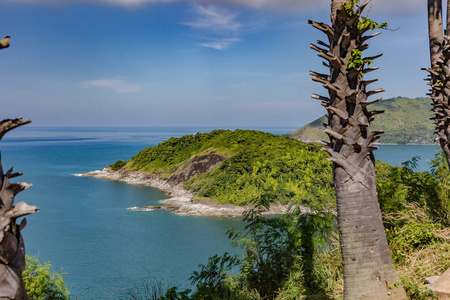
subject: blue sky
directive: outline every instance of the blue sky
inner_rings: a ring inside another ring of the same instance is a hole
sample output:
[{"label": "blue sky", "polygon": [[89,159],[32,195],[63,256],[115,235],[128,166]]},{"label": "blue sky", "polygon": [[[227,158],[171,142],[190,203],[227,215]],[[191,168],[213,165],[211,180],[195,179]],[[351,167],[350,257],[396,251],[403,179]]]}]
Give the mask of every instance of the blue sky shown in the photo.
[{"label": "blue sky", "polygon": [[[181,125],[231,127],[287,126],[300,127],[325,113],[319,102],[310,98],[311,93],[326,93],[320,84],[312,82],[308,70],[325,71],[320,60],[308,45],[318,39],[325,39],[324,35],[307,24],[308,19],[329,22],[329,1],[323,0],[63,0],[0,0],[2,15],[0,19],[0,35],[11,35],[11,47],[0,52],[0,60],[3,70],[0,75],[2,118],[24,117],[33,119],[34,126],[123,126]],[[429,65],[427,38],[426,1],[412,0],[374,0],[369,16],[378,21],[387,21],[395,31],[385,31],[372,41],[368,54],[385,53],[373,64],[381,68],[371,76],[381,78],[372,88],[384,87],[387,91],[381,95],[386,99],[397,96],[420,97],[426,93],[425,72],[419,69]]]}]

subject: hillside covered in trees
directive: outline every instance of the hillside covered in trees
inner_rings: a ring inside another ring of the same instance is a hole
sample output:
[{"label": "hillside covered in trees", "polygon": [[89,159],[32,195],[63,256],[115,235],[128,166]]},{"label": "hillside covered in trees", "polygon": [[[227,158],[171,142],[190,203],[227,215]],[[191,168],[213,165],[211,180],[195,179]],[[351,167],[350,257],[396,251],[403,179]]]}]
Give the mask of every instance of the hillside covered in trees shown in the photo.
[{"label": "hillside covered in trees", "polygon": [[[178,138],[172,138],[156,146],[143,149],[128,162],[118,161],[108,167],[114,171],[136,171],[155,175],[174,184],[182,183],[184,187],[194,193],[196,200],[213,200],[221,204],[246,205],[279,201],[282,205],[291,202],[311,207],[330,208],[334,207],[334,192],[331,167],[327,154],[319,149],[323,146],[312,143],[307,144],[293,139],[252,130],[216,130],[209,133],[199,133]],[[383,182],[385,175],[394,167],[378,161],[377,165],[378,181]]]},{"label": "hillside covered in trees", "polygon": [[[376,103],[371,107],[375,110],[386,111],[378,116],[371,124],[372,130],[384,130],[385,133],[381,136],[379,142],[389,144],[433,144],[436,137],[433,135],[434,126],[430,120],[433,115],[430,111],[430,99],[421,97],[412,99],[400,97],[384,100]],[[329,139],[324,132],[324,128],[323,123],[327,123],[325,115],[293,132],[286,134],[286,136],[303,141],[326,141]]]},{"label": "hillside covered in trees", "polygon": [[[342,298],[342,263],[337,245],[334,192],[330,162],[326,153],[320,150],[321,145],[301,142],[296,140],[261,132],[248,130],[216,130],[209,133],[201,133],[170,139],[156,146],[143,149],[128,162],[118,161],[108,167],[119,172],[135,171],[155,175],[175,184],[180,183],[195,194],[197,200],[210,200],[238,205],[258,205],[273,201],[292,202],[323,211],[323,214],[288,214],[275,218],[263,218],[250,209],[245,218],[246,229],[244,233],[232,230],[227,233],[233,245],[243,250],[243,257],[227,254],[211,256],[190,278],[195,285],[195,290],[177,291],[176,286],[159,292],[160,299],[213,299],[300,299],[306,295],[322,299]],[[442,273],[449,267],[448,250],[450,246],[447,226],[449,222],[448,191],[448,172],[441,152],[432,163],[432,172],[414,172],[417,159],[404,163],[402,168],[376,161],[377,190],[392,257],[410,299],[421,299],[432,292],[422,287],[424,277]],[[231,270],[239,270],[239,274],[230,275]]]}]

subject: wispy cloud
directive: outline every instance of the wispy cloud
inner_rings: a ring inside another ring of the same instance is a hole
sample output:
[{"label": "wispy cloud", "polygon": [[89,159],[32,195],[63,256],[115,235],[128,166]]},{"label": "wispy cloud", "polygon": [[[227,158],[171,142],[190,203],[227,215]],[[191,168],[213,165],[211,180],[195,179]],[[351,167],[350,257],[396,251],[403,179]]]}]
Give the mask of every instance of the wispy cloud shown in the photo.
[{"label": "wispy cloud", "polygon": [[110,89],[119,93],[133,93],[137,92],[141,90],[140,86],[136,84],[130,83],[120,78],[114,78],[112,79],[97,79],[84,82],[84,85],[90,87],[94,87]]},{"label": "wispy cloud", "polygon": [[205,47],[223,51],[234,43],[241,41],[240,34],[241,34],[243,25],[238,21],[238,13],[230,11],[230,10],[213,5],[207,4],[204,5],[194,2],[192,7],[194,16],[191,21],[182,22],[182,24],[191,28],[197,32],[199,32],[203,35],[202,39],[206,42],[198,43],[197,46]]},{"label": "wispy cloud", "polygon": [[233,39],[225,39],[214,41],[213,41],[202,43],[197,44],[198,46],[210,48],[217,50],[223,51],[227,49],[233,43],[241,41],[242,40],[235,38],[231,38]]},{"label": "wispy cloud", "polygon": [[242,25],[237,21],[237,14],[229,11],[225,9],[218,8],[217,6],[209,5],[202,5],[194,2],[193,8],[196,15],[196,19],[192,21],[181,23],[187,26],[197,29],[208,31],[220,34],[236,32]]}]

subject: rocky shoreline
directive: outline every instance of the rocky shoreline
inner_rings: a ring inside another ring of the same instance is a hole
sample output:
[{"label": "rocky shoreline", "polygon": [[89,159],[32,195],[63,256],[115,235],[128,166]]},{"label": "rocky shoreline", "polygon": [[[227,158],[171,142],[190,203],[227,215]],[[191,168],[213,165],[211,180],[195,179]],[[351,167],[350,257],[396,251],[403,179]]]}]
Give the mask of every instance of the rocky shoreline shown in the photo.
[{"label": "rocky shoreline", "polygon": [[[87,176],[97,178],[124,182],[130,184],[142,185],[154,187],[166,192],[170,198],[166,199],[160,201],[164,209],[185,215],[204,216],[236,217],[241,216],[248,207],[218,204],[211,201],[207,202],[194,201],[194,195],[189,191],[183,188],[181,184],[174,184],[169,182],[154,175],[131,171],[126,171],[120,170],[116,172],[108,168],[101,170],[93,171],[81,174],[81,176]],[[281,214],[287,211],[289,207],[279,204],[273,204],[268,211],[266,211],[262,214],[270,215]],[[133,208],[133,210],[141,211],[145,211],[147,207],[141,208]],[[310,212],[310,208],[301,208],[305,213]]]}]

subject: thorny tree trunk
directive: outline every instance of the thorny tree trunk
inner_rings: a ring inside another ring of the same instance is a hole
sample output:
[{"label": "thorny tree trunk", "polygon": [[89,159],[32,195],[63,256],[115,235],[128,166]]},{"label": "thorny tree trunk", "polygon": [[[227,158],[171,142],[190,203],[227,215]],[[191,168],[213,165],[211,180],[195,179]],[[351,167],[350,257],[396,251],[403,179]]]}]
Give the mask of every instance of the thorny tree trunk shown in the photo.
[{"label": "thorny tree trunk", "polygon": [[[16,195],[23,190],[29,188],[32,184],[22,183],[10,183],[9,179],[22,175],[21,173],[12,173],[12,168],[4,174],[0,160],[0,299],[14,299],[21,300],[28,299],[23,282],[22,275],[25,265],[25,257],[24,242],[20,231],[26,226],[26,219],[23,219],[19,226],[16,223],[17,218],[37,212],[38,208],[34,206],[30,206],[23,202],[14,205],[13,201]],[[22,121],[21,117],[13,120],[6,120],[0,121],[0,139],[9,131],[17,127],[31,122],[30,120]],[[5,48],[9,46],[9,36],[0,41],[0,49]]]},{"label": "thorny tree trunk", "polygon": [[[428,0],[428,19],[430,56],[431,68],[426,69],[430,74],[428,80],[431,87],[429,95],[432,100],[432,109],[434,116],[432,119],[436,127],[436,132],[440,145],[446,156],[448,165],[450,168],[450,76],[450,39],[448,30],[450,25],[450,15],[447,13],[446,35],[444,37],[442,14],[442,0]],[[447,5],[447,12],[450,12],[450,0]]]},{"label": "thorny tree trunk", "polygon": [[[375,115],[383,111],[369,111],[367,97],[385,90],[366,91],[366,86],[378,80],[363,81],[363,74],[376,70],[378,68],[364,68],[364,65],[351,69],[347,67],[353,49],[364,50],[369,46],[365,42],[378,33],[368,36],[362,36],[368,29],[358,29],[356,25],[363,10],[369,1],[365,2],[350,14],[343,7],[344,0],[333,0],[332,5],[332,27],[326,24],[308,21],[316,28],[322,31],[327,35],[329,43],[316,41],[321,47],[311,44],[311,48],[319,52],[318,56],[326,60],[325,64],[330,70],[329,74],[310,72],[313,80],[321,83],[328,91],[329,97],[312,94],[313,98],[322,100],[322,105],[328,110],[328,122],[326,132],[331,140],[325,149],[330,155],[329,160],[333,162],[333,173],[336,193],[338,220],[344,271],[344,298],[349,300],[360,299],[406,299],[406,295],[392,262],[389,252],[377,197],[374,168],[373,143],[382,132],[371,130],[369,125]],[[368,59],[376,59],[380,55]]]},{"label": "thorny tree trunk", "polygon": [[[0,264],[0,299],[28,299],[23,283],[22,275],[25,265],[25,255],[24,242],[21,233],[26,224],[26,219],[23,219],[19,226],[16,223],[16,219],[23,216],[37,212],[38,208],[34,206],[30,206],[23,202],[13,205],[14,198],[18,193],[30,187],[32,184],[22,183],[10,183],[9,179],[22,175],[21,173],[12,173],[12,168],[4,174],[0,163]],[[0,122],[0,140],[6,132],[19,126],[29,123],[30,120],[23,121],[19,118],[14,120],[5,120]]]}]

